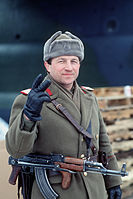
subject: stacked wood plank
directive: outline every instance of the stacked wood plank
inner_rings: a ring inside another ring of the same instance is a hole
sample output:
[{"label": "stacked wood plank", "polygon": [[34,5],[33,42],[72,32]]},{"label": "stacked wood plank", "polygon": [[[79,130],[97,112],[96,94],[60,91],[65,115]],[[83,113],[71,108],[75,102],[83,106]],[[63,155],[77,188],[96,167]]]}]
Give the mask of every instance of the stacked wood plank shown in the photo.
[{"label": "stacked wood plank", "polygon": [[109,122],[120,119],[124,119],[128,118],[133,117],[133,87],[131,87],[131,95],[127,97],[128,96],[124,95],[124,87],[110,87],[108,88],[96,88],[95,91],[94,91],[97,97],[100,108],[102,112],[103,117],[106,123]]},{"label": "stacked wood plank", "polygon": [[127,170],[130,174],[126,177],[122,178],[123,182],[122,186],[123,194],[122,199],[129,199],[133,198],[133,86],[131,86],[131,95],[127,97],[124,93],[124,87],[117,87],[97,88],[93,91],[97,97],[99,106],[101,110],[102,115],[106,124],[107,131],[109,135],[110,139],[112,143],[113,150],[118,160],[119,167],[121,168],[122,164],[122,163],[126,162],[127,164]]}]

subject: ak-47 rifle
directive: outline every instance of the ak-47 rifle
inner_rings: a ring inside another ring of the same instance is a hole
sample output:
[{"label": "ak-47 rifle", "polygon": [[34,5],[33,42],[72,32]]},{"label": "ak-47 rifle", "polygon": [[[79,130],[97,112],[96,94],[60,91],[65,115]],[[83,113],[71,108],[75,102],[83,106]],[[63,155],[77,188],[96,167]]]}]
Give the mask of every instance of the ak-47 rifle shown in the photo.
[{"label": "ak-47 rifle", "polygon": [[35,174],[36,181],[39,187],[41,192],[46,199],[53,198],[51,199],[55,199],[59,196],[58,195],[52,188],[48,180],[46,170],[60,171],[62,175],[62,187],[65,189],[69,187],[71,179],[71,175],[72,173],[81,172],[88,172],[99,173],[105,175],[123,176],[122,177],[129,175],[126,171],[126,164],[124,163],[120,171],[106,169],[103,165],[102,163],[87,160],[76,158],[70,157],[66,157],[60,154],[42,155],[30,154],[18,159],[16,159],[10,156],[9,159],[9,165],[12,165],[12,172],[9,179],[9,183],[14,185],[15,183],[16,185],[16,180],[19,172],[21,172],[21,169],[30,168]]}]

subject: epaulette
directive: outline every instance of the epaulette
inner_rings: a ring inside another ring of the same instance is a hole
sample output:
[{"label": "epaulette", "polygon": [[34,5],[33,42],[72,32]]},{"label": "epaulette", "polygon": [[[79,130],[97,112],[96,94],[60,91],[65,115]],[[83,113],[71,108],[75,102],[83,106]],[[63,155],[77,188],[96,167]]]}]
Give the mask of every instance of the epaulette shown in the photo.
[{"label": "epaulette", "polygon": [[31,88],[23,90],[19,93],[26,95],[28,95],[31,90]]},{"label": "epaulette", "polygon": [[[19,93],[26,95],[28,95],[31,90],[31,88],[23,90]],[[48,88],[47,87],[46,91],[49,95],[49,96],[53,95],[50,89]]]},{"label": "epaulette", "polygon": [[90,87],[85,86],[81,86],[81,88],[85,94],[86,92],[87,91],[93,91],[94,89]]}]

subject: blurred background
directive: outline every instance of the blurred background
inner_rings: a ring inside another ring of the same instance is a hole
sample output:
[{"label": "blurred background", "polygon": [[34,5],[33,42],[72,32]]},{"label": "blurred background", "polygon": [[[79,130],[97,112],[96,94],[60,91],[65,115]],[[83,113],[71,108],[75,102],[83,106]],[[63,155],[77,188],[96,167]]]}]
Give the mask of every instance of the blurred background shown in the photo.
[{"label": "blurred background", "polygon": [[[133,144],[133,130],[132,125],[133,109],[133,99],[129,100],[129,94],[128,98],[118,98],[118,96],[123,96],[124,92],[124,87],[128,85],[133,86],[133,0],[83,0],[85,1],[58,0],[0,0],[0,139],[4,139],[4,134],[7,130],[8,126],[10,111],[14,98],[19,94],[21,90],[31,87],[34,78],[40,73],[46,74],[43,64],[42,55],[44,42],[58,30],[69,31],[81,38],[85,46],[85,58],[81,65],[80,75],[79,76],[78,81],[80,85],[89,86],[95,88],[95,92],[98,97],[105,97],[108,93],[110,96],[109,100],[114,100],[104,106],[104,100],[107,102],[107,99],[99,98],[102,107],[108,115],[103,115],[107,125],[115,123],[115,127],[113,126],[108,126],[108,130],[112,136],[112,131],[120,135],[116,137],[111,137],[112,141],[117,141],[116,144],[118,147],[118,141],[130,140],[130,146]],[[126,129],[129,136],[128,138],[122,138],[125,134],[125,129],[121,137],[121,129],[116,130],[116,126],[121,127],[121,123],[116,124],[116,120],[120,122],[127,115],[126,119],[130,120]],[[114,107],[115,102],[117,106],[122,105],[119,110],[122,110],[125,105],[124,112],[119,112],[115,109],[111,116],[109,104]],[[126,151],[130,152],[129,157],[131,160],[133,152],[131,146]],[[119,156],[121,149],[117,149],[115,153]],[[111,98],[115,94],[117,96],[117,101]],[[126,187],[130,187],[130,191],[133,187],[133,184],[131,187],[127,182]],[[110,88],[110,90],[104,89],[104,91],[100,88]],[[4,146],[3,147],[1,152],[3,155]],[[6,194],[3,198],[9,198]],[[112,90],[115,88],[120,88],[118,89]],[[3,180],[2,185],[4,182],[4,175]],[[133,162],[129,165],[132,166]],[[132,181],[133,175],[130,180]],[[114,145],[114,151],[116,148]],[[124,146],[120,144],[119,146]]]},{"label": "blurred background", "polygon": [[81,38],[85,45],[85,59],[82,64],[80,75],[78,79],[80,85],[86,85],[92,87],[117,86],[132,85],[133,79],[133,0],[86,0],[82,1],[60,0],[47,0],[0,0],[0,76],[0,117],[3,117],[7,122],[8,120],[9,110],[15,95],[17,94],[23,89],[31,87],[33,79],[40,73],[45,73],[42,58],[43,45],[48,38],[54,33],[59,30],[65,31],[69,31]]}]

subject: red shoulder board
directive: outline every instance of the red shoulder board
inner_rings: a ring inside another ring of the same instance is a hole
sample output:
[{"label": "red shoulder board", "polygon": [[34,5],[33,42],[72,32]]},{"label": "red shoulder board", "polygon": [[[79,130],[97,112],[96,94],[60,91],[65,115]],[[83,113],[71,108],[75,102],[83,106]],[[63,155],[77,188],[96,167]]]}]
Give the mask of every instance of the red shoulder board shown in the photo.
[{"label": "red shoulder board", "polygon": [[[31,90],[32,89],[24,89],[26,90],[22,90],[21,93],[25,95],[28,95]],[[47,87],[46,91],[49,95],[50,97],[52,94],[52,93],[50,89],[48,88]]]},{"label": "red shoulder board", "polygon": [[94,89],[90,87],[82,86],[81,87],[82,90],[86,95],[86,91],[93,91]]}]

